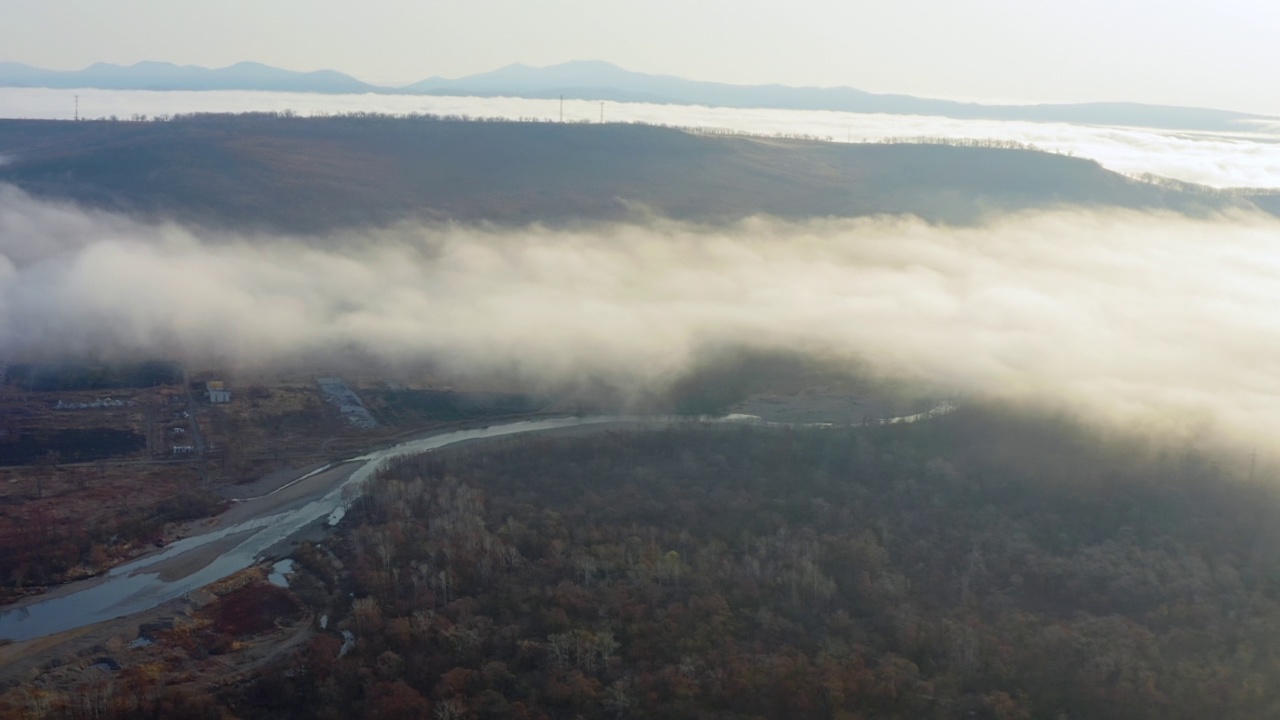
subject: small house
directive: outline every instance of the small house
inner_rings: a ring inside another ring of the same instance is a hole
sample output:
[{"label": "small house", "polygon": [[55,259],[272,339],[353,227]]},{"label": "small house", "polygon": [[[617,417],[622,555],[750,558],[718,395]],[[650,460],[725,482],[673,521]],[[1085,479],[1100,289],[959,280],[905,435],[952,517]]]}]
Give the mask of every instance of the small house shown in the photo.
[{"label": "small house", "polygon": [[229,390],[225,388],[223,381],[209,381],[206,386],[208,401],[212,404],[219,404],[231,402],[231,394]]}]

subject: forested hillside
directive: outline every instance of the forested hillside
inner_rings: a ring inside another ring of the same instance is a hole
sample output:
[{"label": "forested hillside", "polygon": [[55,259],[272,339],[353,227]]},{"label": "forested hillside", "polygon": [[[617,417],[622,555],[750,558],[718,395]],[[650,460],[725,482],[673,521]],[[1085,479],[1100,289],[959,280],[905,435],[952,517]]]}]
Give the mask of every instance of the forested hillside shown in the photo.
[{"label": "forested hillside", "polygon": [[308,232],[411,220],[487,221],[508,224],[647,219],[652,215],[704,222],[728,221],[759,214],[789,218],[848,217],[885,213],[910,213],[937,222],[975,223],[993,212],[1064,206],[1163,209],[1199,214],[1235,206],[1252,207],[1248,200],[1205,196],[1128,180],[1091,161],[1025,149],[917,144],[870,145],[696,134],[653,126],[464,121],[460,118],[361,116],[309,118],[261,115],[196,116],[158,121],[0,121],[0,180],[36,195],[152,217],[243,229]]},{"label": "forested hillside", "polygon": [[797,431],[689,426],[663,431],[517,440],[479,452],[420,456],[390,469],[360,506],[358,521],[327,549],[303,548],[293,591],[329,624],[302,652],[218,700],[241,717],[493,718],[518,717],[709,718],[1265,718],[1280,714],[1280,555],[1274,490],[1246,484],[1196,452],[1100,437],[1063,418],[972,406],[932,422],[874,428]]}]

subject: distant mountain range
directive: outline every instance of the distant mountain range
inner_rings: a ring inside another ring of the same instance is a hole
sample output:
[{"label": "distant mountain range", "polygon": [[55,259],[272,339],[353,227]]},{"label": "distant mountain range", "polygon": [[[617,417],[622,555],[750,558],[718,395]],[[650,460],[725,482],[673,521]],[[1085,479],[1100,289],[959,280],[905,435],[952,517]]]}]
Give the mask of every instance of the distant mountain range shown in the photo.
[{"label": "distant mountain range", "polygon": [[335,71],[298,72],[279,69],[258,63],[244,62],[223,68],[212,69],[189,65],[181,66],[164,62],[140,62],[131,66],[97,63],[79,71],[60,71],[37,68],[14,62],[0,62],[0,87],[83,88],[126,90],[250,90],[292,92],[347,93],[377,92],[381,89]]},{"label": "distant mountain range", "polygon": [[705,105],[740,108],[768,108],[926,115],[956,118],[1135,126],[1165,129],[1224,131],[1249,129],[1253,121],[1280,121],[1272,117],[1209,109],[1123,103],[1012,105],[986,105],[901,95],[872,93],[848,87],[830,88],[727,84],[632,72],[602,61],[576,61],[538,68],[516,63],[490,72],[454,79],[434,77],[402,87],[375,86],[336,71],[295,72],[247,62],[216,69],[159,62],[142,62],[129,66],[98,63],[77,71],[46,70],[12,62],[0,62],[0,86],[132,90],[247,90],[326,93],[376,93],[553,98]]}]

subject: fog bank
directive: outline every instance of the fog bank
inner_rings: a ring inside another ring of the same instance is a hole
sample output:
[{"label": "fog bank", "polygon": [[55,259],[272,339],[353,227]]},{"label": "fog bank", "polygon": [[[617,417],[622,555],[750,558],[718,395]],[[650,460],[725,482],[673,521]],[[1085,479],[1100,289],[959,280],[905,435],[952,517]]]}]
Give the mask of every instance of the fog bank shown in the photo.
[{"label": "fog bank", "polygon": [[859,358],[880,371],[934,381],[959,391],[1055,401],[1121,420],[1227,432],[1252,442],[1280,428],[1280,222],[1246,214],[1198,220],[1166,214],[1053,212],[1008,216],[978,228],[939,228],[905,217],[792,223],[760,218],[717,229],[660,221],[647,225],[610,225],[575,231],[409,226],[322,238],[270,238],[201,234],[182,227],[141,225],[124,218],[36,201],[11,189],[0,192],[0,363],[36,356],[117,352],[225,358],[247,365],[297,360],[310,354],[355,347],[391,362],[432,361],[452,373],[500,372],[548,386],[591,376],[624,388],[660,388],[713,348],[731,345],[804,350]]}]

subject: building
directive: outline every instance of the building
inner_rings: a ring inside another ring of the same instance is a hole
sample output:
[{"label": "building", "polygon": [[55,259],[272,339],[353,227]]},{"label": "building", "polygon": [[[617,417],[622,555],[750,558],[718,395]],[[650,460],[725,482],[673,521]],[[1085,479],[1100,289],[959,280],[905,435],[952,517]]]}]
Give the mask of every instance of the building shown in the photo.
[{"label": "building", "polygon": [[229,390],[225,388],[223,381],[209,381],[206,387],[207,397],[210,403],[215,404],[228,403],[231,399],[231,394]]}]

